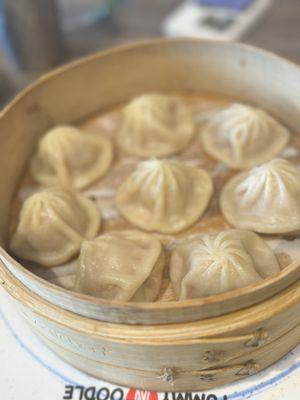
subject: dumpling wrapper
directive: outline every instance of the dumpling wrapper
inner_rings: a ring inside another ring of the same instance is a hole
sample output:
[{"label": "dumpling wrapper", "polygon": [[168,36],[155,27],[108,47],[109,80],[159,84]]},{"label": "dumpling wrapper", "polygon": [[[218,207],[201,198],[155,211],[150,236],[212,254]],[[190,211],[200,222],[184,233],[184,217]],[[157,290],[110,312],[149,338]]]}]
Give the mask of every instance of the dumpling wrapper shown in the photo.
[{"label": "dumpling wrapper", "polygon": [[117,206],[121,214],[130,222],[134,225],[147,231],[155,231],[165,233],[175,233],[183,230],[187,228],[197,221],[202,215],[206,209],[213,192],[213,187],[212,180],[206,171],[202,169],[188,166],[178,162],[169,160],[148,160],[140,163],[138,167],[127,179],[121,186],[117,192],[116,201]]},{"label": "dumpling wrapper", "polygon": [[177,153],[184,149],[190,143],[194,136],[194,122],[190,110],[179,97],[155,94],[146,94],[135,98],[124,108],[122,121],[120,130],[117,137],[117,143],[126,153],[140,157],[146,158],[155,157],[163,157]]},{"label": "dumpling wrapper", "polygon": [[171,254],[170,265],[170,278],[176,294],[177,298],[181,300],[215,295],[243,287],[260,282],[264,279],[280,272],[280,268],[275,255],[272,250],[265,241],[253,232],[233,229],[221,232],[213,235],[205,234],[200,235],[196,238],[188,240],[182,244],[175,247]]},{"label": "dumpling wrapper", "polygon": [[79,266],[77,275],[76,286],[77,290],[86,294],[105,299],[110,300],[146,302],[155,301],[159,293],[162,281],[163,270],[165,266],[165,254],[162,246],[159,240],[149,234],[133,230],[126,231],[107,233],[91,241],[85,241],[82,246],[79,261]]},{"label": "dumpling wrapper", "polygon": [[216,113],[204,127],[201,137],[203,146],[205,151],[214,158],[223,162],[229,166],[236,169],[247,169],[268,161],[275,157],[286,145],[289,139],[289,131],[282,125],[266,112],[260,109],[240,104],[233,104],[228,107]]},{"label": "dumpling wrapper", "polygon": [[101,217],[99,211],[92,201],[77,193],[58,188],[48,188],[41,192],[31,195],[24,203],[21,210],[19,221],[16,231],[11,239],[10,248],[16,255],[27,260],[33,261],[47,267],[57,266],[66,262],[79,252],[82,241],[86,239],[92,239],[97,235],[101,222]]},{"label": "dumpling wrapper", "polygon": [[274,159],[268,163],[264,164],[249,171],[241,173],[235,176],[226,184],[221,193],[220,200],[221,211],[230,224],[236,227],[251,230],[262,233],[291,233],[300,229],[300,171],[287,160],[279,159]]},{"label": "dumpling wrapper", "polygon": [[108,170],[111,164],[113,157],[113,147],[111,142],[107,139],[98,135],[82,132],[78,129],[70,126],[58,126],[47,133],[39,142],[37,151],[31,162],[31,173],[35,180],[45,186],[51,186],[62,185],[80,190],[90,185],[102,177]]}]

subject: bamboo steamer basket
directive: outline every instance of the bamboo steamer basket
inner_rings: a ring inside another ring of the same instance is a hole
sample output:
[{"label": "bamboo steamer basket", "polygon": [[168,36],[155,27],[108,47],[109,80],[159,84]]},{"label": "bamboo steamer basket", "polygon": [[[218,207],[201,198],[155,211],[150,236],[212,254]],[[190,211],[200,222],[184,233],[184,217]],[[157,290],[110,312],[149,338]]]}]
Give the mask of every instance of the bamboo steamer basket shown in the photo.
[{"label": "bamboo steamer basket", "polygon": [[300,342],[300,282],[295,283],[277,295],[257,305],[225,315],[190,323],[156,325],[150,326],[108,323],[85,317],[62,309],[42,299],[27,288],[19,281],[1,264],[0,269],[0,282],[6,290],[16,301],[19,310],[32,328],[44,342],[62,358],[72,365],[99,378],[121,385],[149,390],[164,391],[193,391],[209,389],[249,376],[267,367],[283,356]]},{"label": "bamboo steamer basket", "polygon": [[87,317],[114,323],[154,324],[187,322],[220,315],[250,306],[278,293],[300,278],[300,263],[292,263],[279,274],[261,283],[220,295],[194,300],[147,304],[110,302],[69,291],[58,287],[36,276],[16,262],[5,250],[9,210],[18,181],[39,138],[52,126],[62,123],[76,123],[98,112],[109,108],[140,94],[153,91],[176,92],[210,92],[228,96],[263,107],[271,112],[295,132],[300,125],[300,72],[297,66],[269,53],[247,46],[238,44],[188,39],[158,40],[123,47],[95,55],[54,71],[39,80],[18,96],[0,115],[0,245],[0,259],[8,270],[29,289],[44,299],[60,307]]},{"label": "bamboo steamer basket", "polygon": [[209,92],[232,97],[267,109],[296,133],[300,122],[300,71],[297,66],[269,53],[247,46],[229,43],[188,39],[158,40],[124,47],[96,55],[62,68],[40,79],[17,97],[0,115],[0,270],[1,283],[11,296],[17,300],[18,308],[38,335],[59,355],[73,365],[98,377],[123,385],[162,391],[188,391],[212,388],[252,374],[275,362],[300,342],[300,262],[292,263],[275,276],[265,280],[260,284],[205,298],[166,303],[126,303],[106,301],[66,290],[43,280],[24,268],[6,252],[9,212],[18,183],[39,138],[52,126],[62,123],[76,123],[96,113],[121,103],[135,96],[149,91],[180,92]]}]

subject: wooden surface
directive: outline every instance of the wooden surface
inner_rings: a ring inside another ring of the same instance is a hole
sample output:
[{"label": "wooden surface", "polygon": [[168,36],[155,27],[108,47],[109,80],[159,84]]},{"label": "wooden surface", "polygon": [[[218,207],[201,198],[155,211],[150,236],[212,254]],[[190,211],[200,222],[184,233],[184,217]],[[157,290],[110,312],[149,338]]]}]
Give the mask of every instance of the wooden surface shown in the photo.
[{"label": "wooden surface", "polygon": [[[125,42],[162,35],[161,27],[163,21],[169,13],[182,3],[182,0],[123,0],[118,8],[117,8],[112,20],[105,23],[84,28],[73,31],[66,34],[66,40],[68,48],[69,57],[73,58],[91,51],[116,45],[121,42]],[[255,26],[242,37],[241,41],[271,50],[281,55],[297,62],[300,62],[300,48],[299,44],[300,30],[300,0],[274,0],[272,5],[261,19],[256,22]],[[72,10],[75,16],[76,12],[83,11],[82,0],[65,0],[61,2],[64,4],[64,14]],[[89,4],[99,4],[98,0],[90,0]]]},{"label": "wooden surface", "polygon": [[[99,0],[59,0],[61,21],[61,27],[63,32],[64,56],[59,63],[63,63],[90,53],[108,48],[124,42],[134,41],[145,38],[162,36],[162,24],[164,19],[180,4],[182,0],[121,0],[112,18],[106,21],[88,26],[69,29],[68,26],[73,25],[75,20],[89,9],[99,5]],[[300,62],[300,48],[299,44],[300,30],[300,0],[274,0],[272,6],[260,20],[242,37],[240,41],[268,49],[296,62]],[[28,77],[24,76],[22,82],[16,82],[9,78],[10,86],[2,88],[0,95],[1,104],[6,102],[23,86],[27,83]],[[0,65],[0,69],[8,75],[8,68],[3,61]],[[47,70],[51,67],[47,65],[43,68]]]},{"label": "wooden surface", "polygon": [[7,31],[13,48],[18,59],[19,65],[26,71],[31,74],[35,72],[39,72],[55,65],[62,59],[62,49],[58,15],[56,2],[52,0],[20,0],[16,1],[4,0]]}]

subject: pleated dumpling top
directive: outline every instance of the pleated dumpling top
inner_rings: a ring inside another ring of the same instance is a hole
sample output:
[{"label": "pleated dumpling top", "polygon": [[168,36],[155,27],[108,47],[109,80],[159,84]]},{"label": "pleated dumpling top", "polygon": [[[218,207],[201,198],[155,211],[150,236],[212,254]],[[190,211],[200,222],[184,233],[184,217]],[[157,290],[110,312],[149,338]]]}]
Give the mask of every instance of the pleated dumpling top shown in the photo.
[{"label": "pleated dumpling top", "polygon": [[170,267],[170,278],[178,299],[184,299],[195,298],[214,295],[222,293],[260,282],[266,278],[280,272],[280,268],[275,255],[272,250],[265,241],[256,234],[249,231],[233,229],[214,234],[203,233],[196,238],[190,239],[175,247],[171,254]]},{"label": "pleated dumpling top", "polygon": [[155,94],[147,94],[134,98],[125,108],[123,112],[123,117],[120,130],[117,139],[119,145],[126,153],[144,158],[157,157],[163,157],[180,152],[187,146],[194,136],[194,122],[190,110],[183,101],[179,97]]},{"label": "pleated dumpling top", "polygon": [[148,160],[140,163],[137,168],[120,187],[117,194],[116,201],[117,206],[122,215],[130,222],[134,225],[144,230],[166,233],[173,233],[181,231],[187,228],[197,221],[202,215],[206,209],[213,192],[213,187],[212,180],[206,171],[202,169],[189,166],[176,161],[166,160]]},{"label": "pleated dumpling top", "polygon": [[99,135],[81,132],[79,129],[69,126],[58,126],[47,133],[39,142],[37,151],[31,163],[31,173],[35,180],[45,186],[52,186],[61,185],[74,188],[80,190],[90,185],[102,177],[108,170],[112,161],[113,155],[113,148],[111,142],[107,139]]},{"label": "pleated dumpling top", "polygon": [[40,264],[47,267],[56,266],[65,263],[79,252],[81,244],[84,239],[91,239],[96,236],[100,226],[101,219],[100,214],[94,203],[80,194],[67,190],[59,188],[48,188],[41,192],[33,194],[24,202],[19,219],[19,223],[11,241],[10,247],[13,252],[20,257]]},{"label": "pleated dumpling top", "polygon": [[204,127],[202,134],[202,140],[203,146],[207,153],[216,159],[222,161],[226,164],[235,169],[245,169],[253,167],[270,160],[279,154],[289,140],[289,132],[283,125],[263,110],[245,105],[236,103],[216,113]]},{"label": "pleated dumpling top", "polygon": [[220,202],[221,210],[226,219],[234,226],[239,228],[248,229],[262,233],[287,233],[300,230],[300,171],[289,161],[282,159],[276,159],[246,172],[243,172],[230,179],[221,192]]}]

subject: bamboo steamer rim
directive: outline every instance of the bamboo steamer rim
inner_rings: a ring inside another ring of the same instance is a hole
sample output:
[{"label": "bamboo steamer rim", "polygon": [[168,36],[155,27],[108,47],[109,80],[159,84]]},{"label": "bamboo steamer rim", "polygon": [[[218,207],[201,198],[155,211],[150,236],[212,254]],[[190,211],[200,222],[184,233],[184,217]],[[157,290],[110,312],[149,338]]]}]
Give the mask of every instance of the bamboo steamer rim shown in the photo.
[{"label": "bamboo steamer rim", "polygon": [[200,298],[162,302],[126,302],[114,300],[107,300],[99,298],[67,289],[54,284],[36,275],[24,267],[14,259],[0,247],[0,264],[2,256],[15,265],[22,269],[22,272],[32,279],[39,282],[42,286],[50,288],[52,292],[63,293],[73,296],[80,300],[92,302],[97,305],[102,305],[106,306],[127,308],[129,310],[138,309],[136,310],[171,309],[180,309],[217,303],[221,303],[228,300],[234,300],[239,301],[242,297],[246,297],[256,292],[260,291],[262,292],[270,286],[274,286],[285,278],[289,278],[290,275],[295,277],[294,281],[300,278],[300,261],[295,261],[276,274],[268,278],[257,284],[250,285],[223,293]]},{"label": "bamboo steamer rim", "polygon": [[[132,344],[153,345],[172,345],[195,344],[208,341],[212,339],[214,343],[218,341],[222,343],[243,337],[247,338],[247,335],[226,337],[236,330],[243,330],[256,329],[275,316],[283,313],[300,303],[300,280],[277,295],[263,302],[248,308],[220,316],[194,322],[155,325],[151,326],[110,323],[82,316],[63,309],[43,299],[31,291],[14,277],[0,262],[0,283],[10,295],[37,316],[50,322],[60,328],[71,330],[80,334],[112,342]],[[249,335],[249,338],[253,337],[254,332]]]},{"label": "bamboo steamer rim", "polygon": [[240,42],[225,42],[222,40],[179,37],[180,38],[157,38],[134,41],[129,44],[123,44],[110,49],[97,52],[89,56],[85,56],[54,69],[53,70],[42,75],[40,77],[30,84],[18,94],[0,111],[0,120],[18,103],[29,94],[37,87],[41,84],[54,78],[64,72],[66,72],[89,63],[92,61],[123,52],[127,52],[129,50],[156,45],[166,45],[170,43],[180,44],[181,43],[218,44],[227,47],[231,47],[248,50],[255,53],[267,56],[274,59],[274,61],[280,62],[295,68],[299,70],[299,66],[294,62],[286,59],[268,50],[259,48],[258,47]]},{"label": "bamboo steamer rim", "polygon": [[[41,287],[48,288],[53,292],[64,294],[69,297],[84,301],[91,302],[96,305],[114,308],[119,307],[130,311],[139,310],[174,310],[195,307],[227,301],[240,301],[242,297],[246,298],[256,292],[263,292],[269,287],[275,287],[285,278],[290,284],[300,278],[300,260],[292,263],[279,273],[271,277],[264,280],[260,283],[251,285],[224,293],[216,295],[195,299],[165,302],[140,303],[132,302],[111,301],[75,292],[58,286],[39,277],[24,267],[6,252],[4,248],[0,246],[0,257],[8,261],[24,275],[32,281],[38,283]],[[247,50],[256,55],[266,56],[271,59],[284,65],[288,65],[299,70],[298,65],[269,51],[260,49],[250,45],[236,42],[234,43],[228,43],[221,40],[202,39],[192,38],[155,38],[157,39],[144,40],[129,44],[123,45],[85,57],[58,68],[42,76],[32,83],[12,100],[0,113],[0,121],[22,101],[36,89],[45,82],[49,82],[62,74],[62,73],[71,71],[97,60],[120,53],[141,48],[150,48],[157,45],[163,46],[171,43],[178,44],[218,44],[227,47]],[[281,289],[277,289],[273,294],[278,292]]]}]

